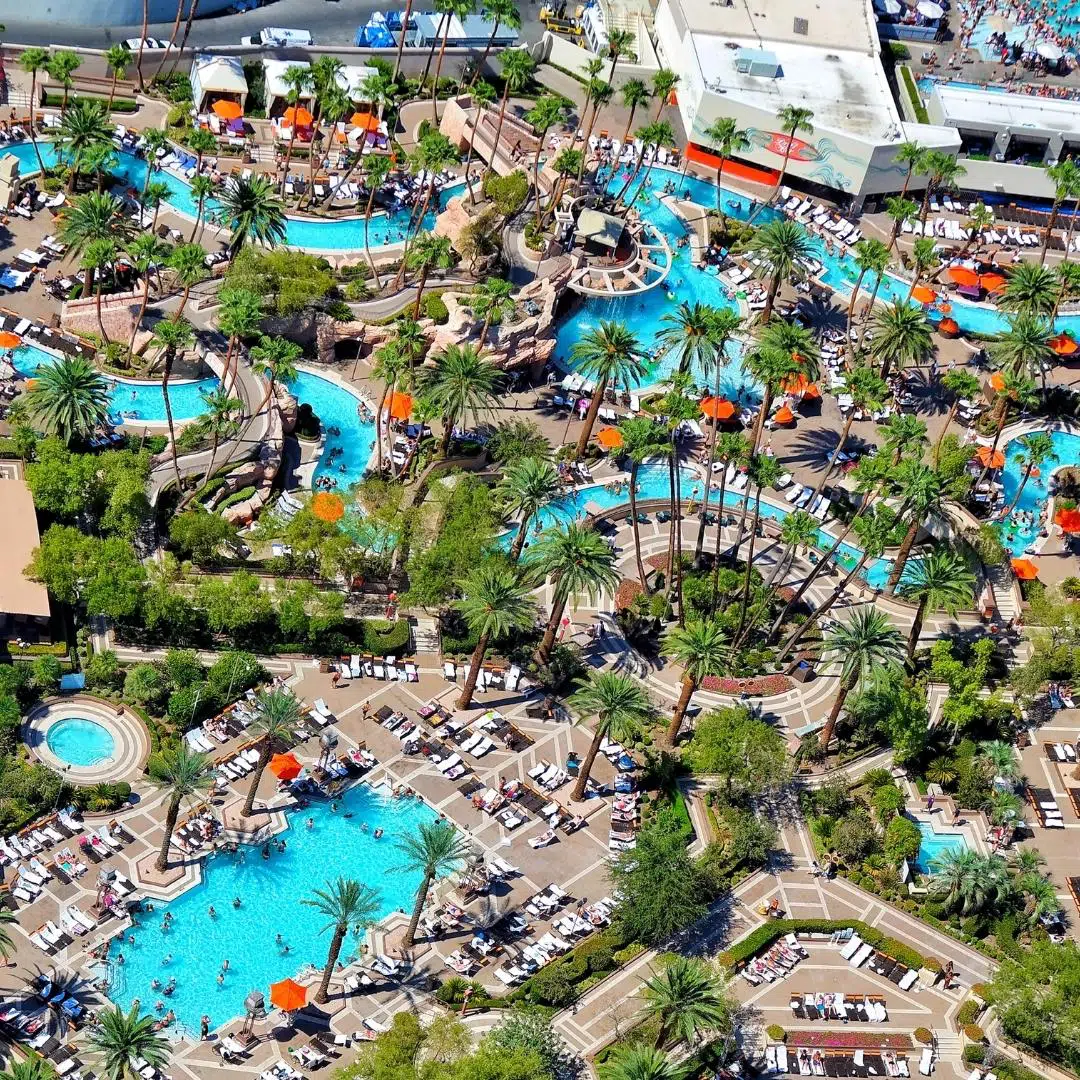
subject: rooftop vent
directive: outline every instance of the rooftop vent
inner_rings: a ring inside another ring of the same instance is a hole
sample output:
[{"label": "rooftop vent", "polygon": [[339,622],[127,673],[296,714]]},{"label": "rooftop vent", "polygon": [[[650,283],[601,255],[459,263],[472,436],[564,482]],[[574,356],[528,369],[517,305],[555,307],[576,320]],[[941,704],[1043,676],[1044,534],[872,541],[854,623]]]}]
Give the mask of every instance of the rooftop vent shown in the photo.
[{"label": "rooftop vent", "polygon": [[769,51],[752,49],[739,49],[736,55],[735,68],[738,73],[776,79],[782,74],[780,64],[775,54]]},{"label": "rooftop vent", "polygon": [[795,17],[793,21],[793,33],[804,36],[808,36],[808,20],[801,17]]}]

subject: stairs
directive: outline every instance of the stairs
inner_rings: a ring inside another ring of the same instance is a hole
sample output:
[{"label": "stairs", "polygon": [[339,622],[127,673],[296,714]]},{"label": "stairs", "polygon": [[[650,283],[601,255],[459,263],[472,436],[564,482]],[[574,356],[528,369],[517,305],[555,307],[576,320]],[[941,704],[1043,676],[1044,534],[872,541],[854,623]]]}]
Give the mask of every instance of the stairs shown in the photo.
[{"label": "stairs", "polygon": [[441,639],[436,620],[425,616],[416,616],[411,619],[415,651],[422,653],[440,654],[441,650]]},{"label": "stairs", "polygon": [[944,1032],[937,1035],[936,1046],[938,1057],[944,1061],[959,1064],[961,1061],[963,1045],[963,1040],[959,1033]]},{"label": "stairs", "polygon": [[1020,614],[1016,596],[1016,588],[1009,571],[1003,566],[986,568],[986,575],[991,585],[1001,622],[1006,623],[1011,619],[1016,619]]}]

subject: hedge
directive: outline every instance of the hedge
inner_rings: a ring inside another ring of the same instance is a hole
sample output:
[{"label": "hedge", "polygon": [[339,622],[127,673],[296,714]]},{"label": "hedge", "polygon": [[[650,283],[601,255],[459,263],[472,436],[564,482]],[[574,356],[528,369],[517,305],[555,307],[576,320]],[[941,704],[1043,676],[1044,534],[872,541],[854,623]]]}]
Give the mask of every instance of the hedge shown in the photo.
[{"label": "hedge", "polygon": [[[1002,1080],[1043,1080],[1042,1075],[1034,1071],[1021,1063],[995,1055],[993,1066],[993,1072]],[[979,1065],[984,1063],[989,1048],[982,1044],[977,1043],[967,1045],[963,1051],[963,1060],[968,1064]]]},{"label": "hedge", "polygon": [[960,1006],[956,1017],[958,1025],[962,1028],[967,1025],[975,1022],[983,1008],[979,1002],[973,999],[968,999]]},{"label": "hedge", "polygon": [[926,966],[926,957],[905,944],[860,921],[841,921],[822,919],[776,919],[754,930],[746,937],[718,956],[719,961],[728,967],[745,962],[788,933],[821,933],[828,934],[851,928],[868,944],[910,968],[917,969]]},{"label": "hedge", "polygon": [[543,994],[544,982],[557,972],[567,975],[580,994],[603,978],[605,974],[616,967],[615,955],[627,944],[620,933],[610,927],[588,938],[565,955],[549,964],[540,972],[528,979],[510,996],[512,1000],[519,1000],[541,1005],[553,1004]]},{"label": "hedge", "polygon": [[393,621],[379,620],[365,620],[363,624],[363,650],[374,655],[387,655],[400,656],[411,651],[411,626],[405,618]]},{"label": "hedge", "polygon": [[[116,96],[113,101],[110,111],[120,113],[134,113],[138,107],[136,100]],[[46,107],[58,108],[62,106],[64,98],[62,93],[52,92],[46,92],[44,103]],[[98,101],[107,106],[109,97],[90,94],[69,94],[69,101],[77,97],[83,99]]]},{"label": "hedge", "polygon": [[237,491],[222,500],[217,509],[222,510],[249,499],[256,494],[256,489],[252,486],[248,486]]},{"label": "hedge", "polygon": [[918,123],[929,124],[929,114],[923,104],[910,68],[903,66],[901,70],[903,80],[908,94],[914,109]]},{"label": "hedge", "polygon": [[14,657],[32,657],[48,655],[59,658],[66,657],[68,653],[68,647],[66,643],[32,644],[20,646],[16,641],[10,640],[7,644],[7,652]]}]

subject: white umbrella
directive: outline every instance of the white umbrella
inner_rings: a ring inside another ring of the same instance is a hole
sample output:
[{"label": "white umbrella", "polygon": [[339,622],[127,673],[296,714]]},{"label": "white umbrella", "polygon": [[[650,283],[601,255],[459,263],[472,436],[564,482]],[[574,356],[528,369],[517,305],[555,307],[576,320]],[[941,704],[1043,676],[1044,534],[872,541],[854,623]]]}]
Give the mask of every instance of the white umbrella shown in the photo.
[{"label": "white umbrella", "polygon": [[916,8],[919,14],[930,20],[941,19],[944,15],[944,9],[932,0],[920,0]]},{"label": "white umbrella", "polygon": [[1058,61],[1062,59],[1064,52],[1059,46],[1052,42],[1048,41],[1041,41],[1035,46],[1035,50],[1038,55],[1050,61]]},{"label": "white umbrella", "polygon": [[895,15],[900,13],[902,6],[898,0],[874,0],[874,6],[890,15]]}]

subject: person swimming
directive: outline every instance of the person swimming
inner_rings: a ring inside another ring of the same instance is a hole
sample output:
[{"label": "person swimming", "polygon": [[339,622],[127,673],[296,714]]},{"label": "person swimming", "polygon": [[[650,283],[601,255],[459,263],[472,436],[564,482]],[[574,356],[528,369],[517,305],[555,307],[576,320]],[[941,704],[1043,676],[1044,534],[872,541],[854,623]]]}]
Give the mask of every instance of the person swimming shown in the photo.
[{"label": "person swimming", "polygon": [[379,839],[383,836],[384,830],[380,827],[375,830],[373,835],[375,839]]}]

